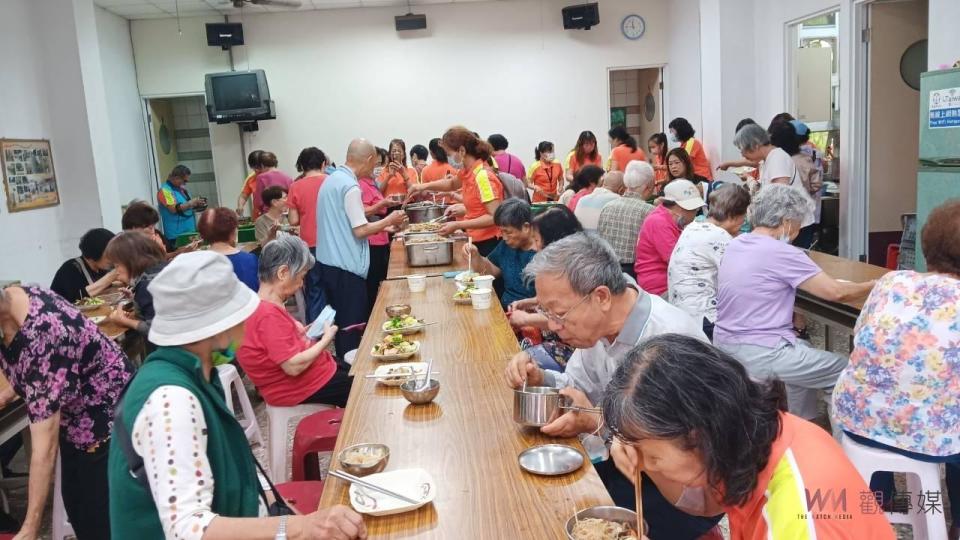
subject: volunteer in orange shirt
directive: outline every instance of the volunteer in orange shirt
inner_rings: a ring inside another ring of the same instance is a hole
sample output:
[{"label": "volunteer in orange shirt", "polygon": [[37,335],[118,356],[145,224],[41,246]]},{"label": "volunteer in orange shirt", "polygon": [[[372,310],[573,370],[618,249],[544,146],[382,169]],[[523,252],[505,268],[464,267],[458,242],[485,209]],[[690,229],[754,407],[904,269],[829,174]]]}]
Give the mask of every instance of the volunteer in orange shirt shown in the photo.
[{"label": "volunteer in orange shirt", "polygon": [[598,149],[596,136],[590,131],[582,131],[579,136],[575,148],[569,152],[564,161],[564,178],[568,184],[572,182],[577,172],[585,165],[595,165],[603,168],[603,159]]},{"label": "volunteer in orange shirt", "polygon": [[710,181],[713,179],[712,168],[701,142],[694,138],[695,130],[685,118],[679,117],[671,121],[668,126],[671,140],[680,143],[680,147],[684,149],[690,157],[694,167],[694,172]]},{"label": "volunteer in orange shirt", "polygon": [[388,150],[389,160],[377,179],[378,186],[385,197],[397,196],[405,197],[410,186],[419,183],[419,175],[415,169],[407,165],[407,155],[404,141],[400,139],[392,139],[389,144]]},{"label": "volunteer in orange shirt", "polygon": [[554,160],[554,143],[547,141],[541,141],[535,149],[535,162],[531,164],[527,173],[527,186],[534,191],[533,202],[556,201],[559,197],[563,180],[563,169],[559,162]]},{"label": "volunteer in orange shirt", "polygon": [[863,497],[873,497],[864,480],[829,433],[816,425],[786,412],[786,391],[779,381],[760,383],[752,381],[739,361],[707,343],[688,336],[665,334],[646,340],[626,356],[614,373],[603,400],[603,418],[616,438],[610,453],[616,465],[630,480],[636,478],[638,464],[646,480],[653,481],[666,499],[687,514],[713,516],[726,512],[732,540],[812,540],[818,538],[836,540],[894,540],[894,531],[878,505],[866,506]]},{"label": "volunteer in orange shirt", "polygon": [[[260,163],[260,158],[263,153],[263,150],[254,150],[248,154],[248,164],[252,172],[248,176],[244,182],[242,189],[237,201],[236,212],[238,216],[243,217],[248,199],[254,194],[256,187],[256,176],[264,169]],[[260,215],[258,204],[253,204],[251,216],[255,221]]]},{"label": "volunteer in orange shirt", "polygon": [[635,160],[642,161],[646,161],[646,156],[642,149],[639,148],[637,142],[633,136],[631,136],[623,126],[615,126],[608,131],[609,141],[612,148],[610,159],[609,170],[623,172],[629,162]]},{"label": "volunteer in orange shirt", "polygon": [[493,152],[492,146],[480,139],[464,126],[454,126],[446,131],[441,140],[441,144],[447,155],[450,165],[459,170],[457,175],[428,183],[416,184],[409,188],[408,200],[418,193],[424,191],[454,191],[462,188],[463,206],[465,211],[464,220],[445,224],[440,230],[440,234],[446,236],[458,229],[465,229],[482,256],[487,256],[499,242],[500,230],[494,223],[493,216],[503,199],[503,187],[495,172],[488,164]]},{"label": "volunteer in orange shirt", "polygon": [[[429,143],[428,148],[432,161],[420,172],[420,179],[421,183],[427,183],[442,179],[449,175],[456,175],[457,171],[448,163],[446,154],[441,145],[439,138],[432,138]],[[436,202],[443,204],[454,204],[459,202],[459,193],[452,193],[436,196]]]},{"label": "volunteer in orange shirt", "polygon": [[658,193],[662,192],[662,187],[668,182],[667,159],[668,146],[667,141],[667,136],[663,133],[654,133],[648,140],[648,147],[650,154],[650,162],[655,172],[655,192]]}]

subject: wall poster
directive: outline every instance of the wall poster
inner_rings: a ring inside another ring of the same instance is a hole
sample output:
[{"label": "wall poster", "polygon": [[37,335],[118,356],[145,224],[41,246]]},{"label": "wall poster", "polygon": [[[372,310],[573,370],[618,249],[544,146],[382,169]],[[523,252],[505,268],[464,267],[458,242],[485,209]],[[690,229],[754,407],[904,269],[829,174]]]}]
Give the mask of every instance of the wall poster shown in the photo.
[{"label": "wall poster", "polygon": [[7,139],[0,139],[0,163],[2,167],[8,211],[15,212],[58,205],[60,201],[49,140]]}]

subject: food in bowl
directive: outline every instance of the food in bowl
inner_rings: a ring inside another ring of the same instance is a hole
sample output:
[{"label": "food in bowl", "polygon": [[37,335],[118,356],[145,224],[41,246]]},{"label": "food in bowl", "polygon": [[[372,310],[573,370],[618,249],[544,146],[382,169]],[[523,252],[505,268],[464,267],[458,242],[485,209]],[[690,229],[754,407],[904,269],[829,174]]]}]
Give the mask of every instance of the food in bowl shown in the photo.
[{"label": "food in bowl", "polygon": [[475,287],[468,287],[458,291],[453,294],[453,299],[457,301],[461,301],[470,302],[471,300],[471,296],[470,291]]},{"label": "food in bowl", "polygon": [[383,458],[386,454],[381,448],[355,448],[350,450],[345,453],[342,459],[343,463],[354,466],[367,466],[374,465]]},{"label": "food in bowl", "polygon": [[396,355],[413,353],[417,350],[417,346],[415,342],[408,341],[400,334],[392,334],[387,336],[379,343],[373,346],[373,354],[380,356]]},{"label": "food in bowl", "polygon": [[423,325],[423,321],[416,318],[410,315],[393,317],[382,326],[385,331],[400,330],[407,328],[419,326]]},{"label": "food in bowl", "polygon": [[435,232],[439,231],[442,227],[442,225],[438,223],[433,223],[426,222],[422,223],[414,223],[409,225],[406,230],[411,233],[418,233]]},{"label": "food in bowl", "polygon": [[638,537],[632,526],[614,521],[596,518],[584,518],[577,521],[571,532],[571,536],[576,540],[612,540],[635,539]]},{"label": "food in bowl", "polygon": [[102,298],[98,297],[86,297],[80,299],[75,302],[75,305],[81,307],[97,307],[105,304],[106,303]]},{"label": "food in bowl", "polygon": [[411,306],[408,304],[396,304],[385,307],[385,309],[387,316],[392,318],[397,317],[403,317],[408,316],[411,312]]},{"label": "food in bowl", "polygon": [[468,286],[474,283],[474,279],[480,275],[478,273],[470,271],[465,271],[458,274],[454,279],[456,281]]}]

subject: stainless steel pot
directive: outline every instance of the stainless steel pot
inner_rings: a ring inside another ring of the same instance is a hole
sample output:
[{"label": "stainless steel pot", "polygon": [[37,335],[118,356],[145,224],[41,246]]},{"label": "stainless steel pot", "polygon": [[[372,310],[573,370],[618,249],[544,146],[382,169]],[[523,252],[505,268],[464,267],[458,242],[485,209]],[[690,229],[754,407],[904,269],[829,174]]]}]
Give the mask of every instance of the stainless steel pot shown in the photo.
[{"label": "stainless steel pot", "polygon": [[567,404],[567,398],[559,393],[558,389],[551,387],[528,387],[524,390],[520,389],[514,390],[514,420],[523,427],[541,427],[548,424],[557,416],[562,413],[561,407]]},{"label": "stainless steel pot", "polygon": [[420,204],[408,205],[404,210],[410,223],[422,223],[443,216],[446,206],[429,203],[418,203]]},{"label": "stainless steel pot", "polygon": [[439,241],[437,242],[405,244],[408,265],[412,267],[446,265],[453,263],[453,241]]}]

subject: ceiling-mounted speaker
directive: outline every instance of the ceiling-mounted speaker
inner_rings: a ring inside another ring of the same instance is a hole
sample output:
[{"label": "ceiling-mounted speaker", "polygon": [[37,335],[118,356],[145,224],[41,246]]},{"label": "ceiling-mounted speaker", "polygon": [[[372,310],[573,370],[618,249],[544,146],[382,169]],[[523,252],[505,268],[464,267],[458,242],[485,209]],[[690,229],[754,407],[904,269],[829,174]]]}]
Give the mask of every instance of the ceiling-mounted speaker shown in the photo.
[{"label": "ceiling-mounted speaker", "polygon": [[570,6],[563,8],[562,13],[564,29],[581,29],[588,30],[593,26],[598,25],[600,21],[598,3],[594,2]]},{"label": "ceiling-mounted speaker", "polygon": [[419,30],[427,28],[426,14],[418,14],[408,13],[408,14],[395,17],[395,26],[397,31]]},{"label": "ceiling-mounted speaker", "polygon": [[207,41],[209,46],[218,46],[225,50],[227,50],[233,46],[244,45],[243,27],[241,23],[207,23],[206,27]]}]

